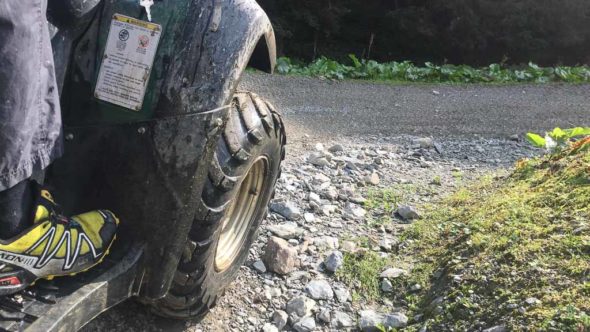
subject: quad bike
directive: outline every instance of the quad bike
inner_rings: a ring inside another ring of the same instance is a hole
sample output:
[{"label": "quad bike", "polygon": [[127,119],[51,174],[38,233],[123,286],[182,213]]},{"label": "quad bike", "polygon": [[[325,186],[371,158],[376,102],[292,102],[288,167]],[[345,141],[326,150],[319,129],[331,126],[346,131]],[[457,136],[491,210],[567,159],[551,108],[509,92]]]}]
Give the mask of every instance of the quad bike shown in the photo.
[{"label": "quad bike", "polygon": [[[253,93],[236,91],[239,79],[247,66],[272,72],[276,59],[274,33],[268,17],[254,0],[159,0],[151,8],[151,24],[139,0],[49,0],[48,17],[51,26],[57,81],[60,89],[66,154],[45,173],[45,183],[55,190],[55,195],[69,214],[106,207],[120,216],[121,225],[116,242],[104,262],[88,272],[75,276],[40,281],[33,287],[12,296],[0,298],[0,330],[75,331],[107,309],[132,297],[149,306],[159,315],[180,319],[199,318],[205,315],[233,279],[246,258],[260,223],[264,219],[284,157],[285,132],[280,116],[270,104]],[[127,106],[110,102],[99,91],[106,76],[112,75],[107,92],[128,98],[135,72],[106,72],[113,60],[113,47],[152,54],[153,58],[137,67],[144,71],[143,80],[135,83],[143,93]],[[151,29],[152,33],[135,40],[133,33],[116,31],[113,21],[122,20],[138,28]],[[160,43],[150,51],[148,41],[158,33]]]}]

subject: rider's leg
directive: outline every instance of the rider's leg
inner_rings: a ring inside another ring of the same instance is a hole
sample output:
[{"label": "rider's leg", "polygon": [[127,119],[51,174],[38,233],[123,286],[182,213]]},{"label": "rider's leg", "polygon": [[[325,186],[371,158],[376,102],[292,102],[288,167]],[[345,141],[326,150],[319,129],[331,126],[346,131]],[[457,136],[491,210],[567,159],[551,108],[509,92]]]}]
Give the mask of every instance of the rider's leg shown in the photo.
[{"label": "rider's leg", "polygon": [[42,170],[61,154],[61,121],[58,92],[56,84],[54,66],[46,15],[46,0],[1,0],[0,5],[0,231],[0,239],[6,239],[14,236],[32,224],[32,216],[31,182],[28,180],[34,172]]},{"label": "rider's leg", "polygon": [[34,195],[31,181],[25,180],[10,189],[0,192],[0,239],[8,239],[18,234],[32,222],[33,218],[32,213],[33,209]]},{"label": "rider's leg", "polygon": [[118,221],[110,211],[97,210],[70,218],[62,216],[50,193],[31,180],[31,176],[45,168],[62,153],[61,117],[46,12],[47,0],[0,0],[0,295],[10,294],[25,288],[39,278],[51,278],[55,276],[72,275],[88,269],[97,264],[104,258],[113,242]]}]

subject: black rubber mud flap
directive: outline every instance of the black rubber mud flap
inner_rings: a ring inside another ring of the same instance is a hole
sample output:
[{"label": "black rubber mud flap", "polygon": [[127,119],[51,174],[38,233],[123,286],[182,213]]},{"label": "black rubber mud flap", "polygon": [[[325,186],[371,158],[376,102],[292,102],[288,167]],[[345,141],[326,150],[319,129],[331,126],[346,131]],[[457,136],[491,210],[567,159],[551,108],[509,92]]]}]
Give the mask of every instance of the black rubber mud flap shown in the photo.
[{"label": "black rubber mud flap", "polygon": [[65,277],[57,278],[52,281],[41,280],[37,282],[35,286],[13,295],[0,298],[0,331],[30,331],[39,332],[62,331],[76,331],[102,312],[128,298],[137,294],[141,276],[137,272],[143,253],[143,245],[122,244],[113,248],[112,252],[101,264],[90,271],[74,277]]}]

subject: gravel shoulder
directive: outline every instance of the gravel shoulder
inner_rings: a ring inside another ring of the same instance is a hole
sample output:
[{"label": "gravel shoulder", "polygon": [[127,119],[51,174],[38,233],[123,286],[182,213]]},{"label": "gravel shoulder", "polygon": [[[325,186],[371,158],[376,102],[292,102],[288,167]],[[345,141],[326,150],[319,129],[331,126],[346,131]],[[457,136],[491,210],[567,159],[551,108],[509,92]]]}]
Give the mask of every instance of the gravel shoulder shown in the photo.
[{"label": "gravel shoulder", "polygon": [[[511,136],[531,130],[541,131],[555,126],[590,125],[590,85],[500,86],[389,85],[347,81],[335,82],[299,77],[270,76],[247,73],[242,87],[268,97],[284,115],[289,137],[288,153],[274,203],[292,206],[300,212],[289,220],[281,213],[270,213],[240,275],[211,313],[201,322],[181,322],[158,318],[133,301],[126,302],[105,313],[89,324],[83,331],[259,331],[266,325],[269,332],[274,312],[288,310],[287,303],[301,296],[313,297],[309,289],[312,281],[323,295],[313,300],[315,307],[306,321],[300,321],[296,331],[305,331],[312,322],[317,331],[347,330],[360,323],[360,312],[368,310],[403,318],[404,308],[393,308],[389,302],[357,303],[342,295],[351,289],[325,270],[324,259],[334,250],[346,251],[361,238],[373,239],[375,243],[395,243],[408,223],[396,216],[386,225],[371,222],[376,216],[361,203],[375,192],[393,188],[401,190],[402,204],[417,207],[447,195],[471,180],[490,172],[503,172],[517,160],[539,153],[523,142]],[[271,237],[277,234],[277,224],[291,232],[281,234],[295,252],[298,263],[289,274],[282,275],[259,269],[265,246]],[[381,255],[395,255],[394,251],[377,245],[374,249]],[[337,294],[331,296],[323,281]],[[290,317],[295,324],[298,317]]]}]

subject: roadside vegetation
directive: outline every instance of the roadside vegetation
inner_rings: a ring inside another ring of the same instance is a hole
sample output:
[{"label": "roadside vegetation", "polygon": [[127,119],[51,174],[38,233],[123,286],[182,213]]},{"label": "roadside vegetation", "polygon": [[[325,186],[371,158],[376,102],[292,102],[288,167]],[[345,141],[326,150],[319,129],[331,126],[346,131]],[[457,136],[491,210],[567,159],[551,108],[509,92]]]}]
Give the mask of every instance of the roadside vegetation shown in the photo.
[{"label": "roadside vegetation", "polygon": [[[513,172],[506,176],[489,175],[467,186],[439,202],[426,206],[423,218],[413,223],[401,236],[397,254],[384,258],[368,250],[346,255],[344,268],[338,277],[353,284],[359,301],[373,302],[381,296],[409,308],[408,317],[418,317],[419,321],[410,322],[408,330],[418,330],[425,324],[429,330],[477,330],[494,326],[502,326],[509,330],[590,331],[590,137],[575,135],[579,130],[552,131],[545,136],[557,141],[555,134],[565,133],[570,136],[545,156],[518,162]],[[396,289],[385,295],[380,291],[379,276],[384,267],[408,267],[409,273],[392,281]],[[372,206],[377,206],[379,198],[388,206],[399,197],[391,195],[389,191],[380,195],[373,195]]]},{"label": "roadside vegetation", "polygon": [[332,79],[360,79],[382,81],[405,82],[444,83],[547,83],[552,82],[583,83],[590,82],[590,67],[586,66],[570,67],[566,66],[548,67],[541,67],[531,62],[522,68],[508,67],[502,64],[492,64],[486,67],[476,68],[465,65],[452,65],[448,64],[438,65],[428,62],[423,66],[418,66],[409,61],[381,63],[371,60],[359,60],[355,55],[349,55],[350,63],[346,64],[322,57],[309,64],[298,62],[285,57],[278,58],[277,69],[280,74],[291,75],[301,75],[327,78]]}]

